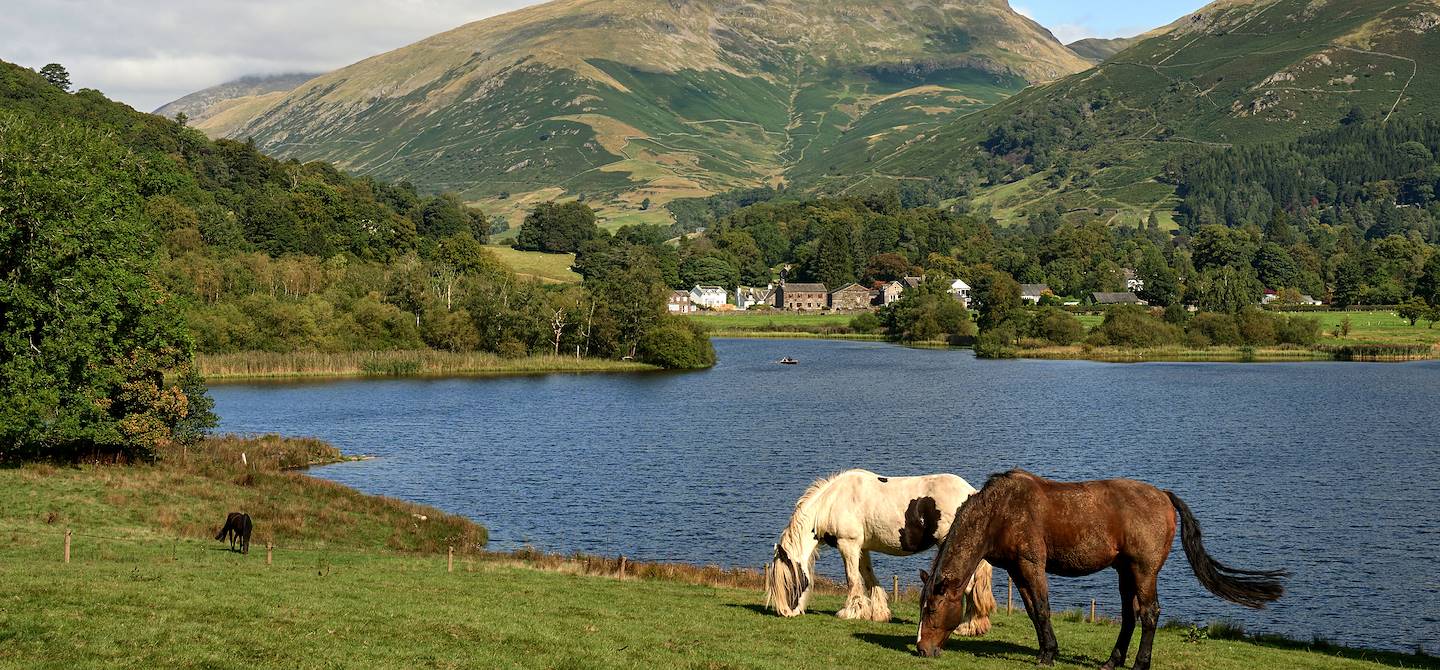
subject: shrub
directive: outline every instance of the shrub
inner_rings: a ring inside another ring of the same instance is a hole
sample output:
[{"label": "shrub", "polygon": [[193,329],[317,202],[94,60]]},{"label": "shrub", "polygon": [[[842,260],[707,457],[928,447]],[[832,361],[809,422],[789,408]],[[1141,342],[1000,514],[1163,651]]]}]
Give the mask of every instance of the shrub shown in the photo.
[{"label": "shrub", "polygon": [[1040,311],[1031,322],[1029,330],[1030,335],[1056,345],[1063,346],[1073,344],[1083,339],[1085,332],[1084,327],[1075,316],[1061,309],[1050,307]]},{"label": "shrub", "polygon": [[715,354],[712,344],[701,326],[683,317],[668,315],[658,325],[641,336],[637,352],[640,361],[668,369],[699,369],[711,367],[715,362]]},{"label": "shrub", "polygon": [[1313,344],[1318,340],[1321,329],[1319,319],[1310,317],[1291,316],[1287,318],[1281,318],[1277,320],[1277,339],[1279,343],[1309,346]]},{"label": "shrub", "polygon": [[1235,320],[1240,336],[1245,344],[1255,346],[1274,345],[1277,341],[1277,322],[1283,318],[1267,313],[1255,307],[1251,306],[1243,309],[1236,315]]},{"label": "shrub", "polygon": [[1149,311],[1135,305],[1118,305],[1109,309],[1102,324],[1093,331],[1089,339],[1090,343],[1099,346],[1118,346],[1147,347],[1162,346],[1178,344],[1183,338],[1183,330],[1152,316]]},{"label": "shrub", "polygon": [[1009,359],[1017,357],[1017,351],[1012,344],[1015,339],[1015,332],[1007,327],[1003,327],[985,331],[975,340],[974,351],[978,358],[995,359]]},{"label": "shrub", "polygon": [[1239,346],[1244,342],[1234,317],[1228,314],[1208,312],[1202,312],[1192,318],[1189,327],[1190,332],[1196,333],[1208,339],[1210,344],[1220,346]]},{"label": "shrub", "polygon": [[851,319],[849,326],[851,330],[857,333],[867,334],[880,332],[884,327],[878,316],[870,312],[866,312],[858,315]]}]

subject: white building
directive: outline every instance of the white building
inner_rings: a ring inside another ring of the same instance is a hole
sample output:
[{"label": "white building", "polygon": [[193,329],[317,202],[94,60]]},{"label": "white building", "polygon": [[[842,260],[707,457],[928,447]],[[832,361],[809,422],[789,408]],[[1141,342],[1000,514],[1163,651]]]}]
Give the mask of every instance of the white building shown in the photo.
[{"label": "white building", "polygon": [[971,288],[967,283],[959,279],[955,279],[947,291],[965,306],[968,308],[970,298]]},{"label": "white building", "polygon": [[737,309],[745,310],[757,305],[773,305],[775,293],[773,284],[763,288],[740,286],[735,289],[735,304]]},{"label": "white building", "polygon": [[714,309],[728,304],[728,292],[721,286],[697,285],[689,291],[692,303],[703,308]]}]

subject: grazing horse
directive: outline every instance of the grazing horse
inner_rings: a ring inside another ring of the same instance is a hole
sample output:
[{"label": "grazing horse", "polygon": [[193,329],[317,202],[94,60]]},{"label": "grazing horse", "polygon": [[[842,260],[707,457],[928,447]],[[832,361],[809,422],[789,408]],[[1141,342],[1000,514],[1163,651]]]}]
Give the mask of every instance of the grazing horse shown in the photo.
[{"label": "grazing horse", "polygon": [[[843,557],[849,590],[845,606],[837,614],[840,618],[888,621],[891,615],[884,587],[880,585],[871,567],[870,551],[905,557],[927,550],[946,536],[958,507],[976,490],[960,477],[944,474],[914,477],[885,477],[863,470],[852,470],[815,482],[797,502],[793,516],[777,544],[766,585],[767,605],[773,602],[778,613],[789,618],[805,613],[817,555],[822,543],[837,549]],[[966,593],[968,617],[958,631],[962,635],[982,635],[990,629],[989,615],[996,606],[991,590],[991,567],[982,561],[971,569],[975,576],[973,592]]]},{"label": "grazing horse", "polygon": [[248,514],[241,512],[232,512],[228,514],[225,524],[214,539],[222,541],[229,539],[231,545],[230,550],[235,552],[237,540],[239,544],[241,553],[247,554],[253,529],[253,523],[251,518]]},{"label": "grazing horse", "polygon": [[994,475],[961,509],[932,565],[933,576],[922,573],[921,621],[917,637],[917,651],[928,658],[938,655],[963,608],[957,594],[982,558],[1008,571],[1019,591],[1038,636],[1040,665],[1052,665],[1059,648],[1050,621],[1047,572],[1065,576],[1084,576],[1112,566],[1118,572],[1123,621],[1117,641],[1102,670],[1111,670],[1124,664],[1138,612],[1143,632],[1133,668],[1143,670],[1150,668],[1152,643],[1159,616],[1157,577],[1171,548],[1179,512],[1183,548],[1196,577],[1207,590],[1225,600],[1258,609],[1282,596],[1284,571],[1250,571],[1229,567],[1212,558],[1203,548],[1200,525],[1186,504],[1175,494],[1141,482],[1123,479],[1070,483],[1055,482],[1020,470]]}]

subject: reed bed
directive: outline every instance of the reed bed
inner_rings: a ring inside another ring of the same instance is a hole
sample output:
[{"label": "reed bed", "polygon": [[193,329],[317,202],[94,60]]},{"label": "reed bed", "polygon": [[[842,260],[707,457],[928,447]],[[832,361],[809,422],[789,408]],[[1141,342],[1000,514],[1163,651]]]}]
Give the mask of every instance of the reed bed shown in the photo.
[{"label": "reed bed", "polygon": [[1153,361],[1176,362],[1272,362],[1325,361],[1336,360],[1335,355],[1322,349],[1301,347],[1271,347],[1263,348],[1229,347],[1196,348],[1178,347],[1132,348],[1124,347],[1089,347],[1078,345],[1025,348],[1017,349],[1017,355],[1024,358],[1059,360],[1066,359],[1089,360],[1107,362],[1140,362]]},{"label": "reed bed", "polygon": [[459,353],[429,350],[412,351],[346,352],[337,353],[311,352],[245,352],[229,354],[197,354],[197,366],[201,374],[209,381],[245,379],[287,378],[453,376],[470,376],[549,373],[556,372],[632,372],[657,370],[654,366],[631,361],[544,355],[519,358],[507,358],[484,352]]}]

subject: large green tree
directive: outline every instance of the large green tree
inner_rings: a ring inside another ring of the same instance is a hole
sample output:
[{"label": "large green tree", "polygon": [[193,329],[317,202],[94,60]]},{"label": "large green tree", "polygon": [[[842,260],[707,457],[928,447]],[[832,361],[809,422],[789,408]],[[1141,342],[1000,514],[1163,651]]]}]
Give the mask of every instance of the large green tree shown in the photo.
[{"label": "large green tree", "polygon": [[540,251],[551,253],[577,253],[585,242],[599,235],[594,211],[582,202],[572,201],[563,203],[551,202],[540,204],[526,217],[518,233],[514,248],[521,250]]},{"label": "large green tree", "polygon": [[176,439],[175,428],[188,414],[186,392],[172,380],[190,361],[192,345],[176,304],[149,275],[156,249],[145,225],[136,181],[146,168],[114,142],[87,128],[0,112],[0,460],[35,458],[147,458]]}]

